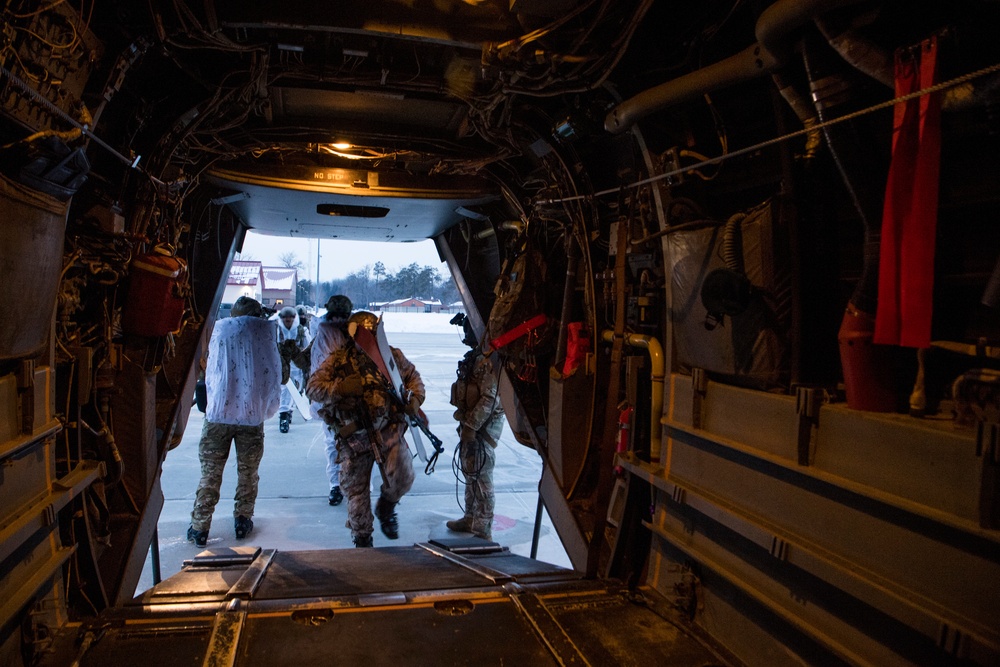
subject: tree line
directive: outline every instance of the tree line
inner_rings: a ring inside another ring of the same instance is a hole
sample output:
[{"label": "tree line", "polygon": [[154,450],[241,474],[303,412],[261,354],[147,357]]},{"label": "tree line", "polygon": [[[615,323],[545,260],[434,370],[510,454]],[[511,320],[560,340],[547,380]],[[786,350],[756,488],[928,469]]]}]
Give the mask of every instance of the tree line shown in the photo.
[{"label": "tree line", "polygon": [[[317,294],[315,281],[307,279],[299,280],[297,286],[297,302],[301,304],[318,304],[321,308],[331,294],[345,294],[359,308],[376,303],[411,298],[417,298],[425,300],[436,299],[445,304],[453,303],[461,298],[451,276],[442,276],[436,267],[420,266],[414,262],[394,272],[389,271],[381,261],[367,265],[343,278],[320,282]],[[281,257],[288,268],[303,268],[289,263],[288,259]]]}]

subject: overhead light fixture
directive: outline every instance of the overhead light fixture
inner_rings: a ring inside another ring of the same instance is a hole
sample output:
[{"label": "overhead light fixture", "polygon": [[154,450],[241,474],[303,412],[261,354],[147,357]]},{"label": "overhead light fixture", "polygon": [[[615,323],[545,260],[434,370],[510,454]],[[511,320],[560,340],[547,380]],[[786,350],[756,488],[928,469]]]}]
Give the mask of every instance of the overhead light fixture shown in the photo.
[{"label": "overhead light fixture", "polygon": [[339,157],[351,160],[376,160],[396,157],[401,153],[397,151],[387,152],[382,152],[368,148],[359,147],[347,142],[338,142],[327,144],[318,144],[317,149],[322,152],[338,156]]}]

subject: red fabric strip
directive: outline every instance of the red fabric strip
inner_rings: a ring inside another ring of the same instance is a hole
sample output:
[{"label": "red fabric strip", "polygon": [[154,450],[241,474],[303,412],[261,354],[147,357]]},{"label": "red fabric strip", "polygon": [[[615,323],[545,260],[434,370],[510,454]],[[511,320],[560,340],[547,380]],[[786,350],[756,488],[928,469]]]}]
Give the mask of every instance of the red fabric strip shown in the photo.
[{"label": "red fabric strip", "polygon": [[377,340],[371,331],[359,325],[354,334],[354,340],[358,345],[376,365],[383,376],[391,387],[392,383],[391,376],[379,349]]},{"label": "red fabric strip", "polygon": [[543,325],[547,322],[547,318],[545,314],[540,314],[513,328],[490,342],[492,349],[499,349],[509,344],[518,338],[526,334],[530,331]]},{"label": "red fabric strip", "polygon": [[[940,102],[937,95],[924,95],[895,106],[892,157],[885,196],[880,253],[878,305],[873,342],[880,344],[895,344],[913,347],[929,347],[931,336],[935,241],[938,203],[940,160]],[[900,96],[933,85],[936,76],[937,38],[933,37],[921,43],[919,53],[901,52],[896,55],[896,95]]]}]

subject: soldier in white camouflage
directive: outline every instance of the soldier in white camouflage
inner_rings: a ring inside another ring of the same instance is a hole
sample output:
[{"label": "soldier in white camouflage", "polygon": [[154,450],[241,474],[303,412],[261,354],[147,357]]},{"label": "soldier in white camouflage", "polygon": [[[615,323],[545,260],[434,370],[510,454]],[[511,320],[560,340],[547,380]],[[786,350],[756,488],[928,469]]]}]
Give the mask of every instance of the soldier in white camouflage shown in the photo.
[{"label": "soldier in white camouflage", "polygon": [[492,540],[492,527],[495,503],[493,472],[495,464],[495,451],[503,426],[503,411],[498,396],[497,373],[491,361],[483,355],[468,319],[464,317],[453,318],[452,323],[462,323],[464,330],[463,342],[472,348],[459,363],[456,380],[452,387],[451,403],[457,408],[453,416],[458,422],[457,430],[459,437],[457,457],[465,485],[463,518],[446,522],[448,529],[458,532],[468,532],[487,540]]},{"label": "soldier in white camouflage", "polygon": [[[394,507],[412,486],[415,478],[411,454],[402,437],[407,426],[404,415],[417,414],[425,397],[425,386],[413,364],[396,348],[390,348],[408,396],[405,407],[389,391],[389,385],[371,358],[355,344],[346,344],[332,353],[311,376],[307,388],[307,395],[322,406],[317,412],[337,432],[337,449],[340,466],[340,487],[347,499],[349,525],[355,545],[359,547],[373,547],[372,536],[375,516],[379,519],[381,531],[390,539],[398,539],[398,521]],[[370,483],[376,448],[383,461],[381,468],[383,480],[373,516],[370,494]],[[377,320],[373,314],[361,311],[351,316],[350,322],[373,329]]]},{"label": "soldier in white camouflage", "polygon": [[281,374],[281,362],[274,340],[273,324],[262,318],[261,303],[248,297],[240,297],[233,306],[230,317],[217,321],[210,338],[206,369],[207,400],[206,413],[199,449],[202,476],[199,483],[186,538],[199,546],[206,545],[215,507],[219,500],[223,472],[233,442],[236,450],[238,478],[234,506],[234,528],[237,539],[244,539],[253,529],[253,517],[258,488],[258,470],[263,454],[263,423],[278,411]]}]

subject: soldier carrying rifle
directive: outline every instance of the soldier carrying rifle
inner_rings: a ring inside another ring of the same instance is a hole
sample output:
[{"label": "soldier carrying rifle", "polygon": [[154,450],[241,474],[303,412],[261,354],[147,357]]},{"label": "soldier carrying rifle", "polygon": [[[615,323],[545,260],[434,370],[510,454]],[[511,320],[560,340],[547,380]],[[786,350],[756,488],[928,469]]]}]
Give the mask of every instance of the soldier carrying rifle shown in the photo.
[{"label": "soldier carrying rifle", "polygon": [[[374,517],[378,517],[382,532],[390,539],[398,539],[398,522],[394,507],[415,482],[412,457],[403,438],[408,416],[417,415],[425,397],[423,381],[413,365],[397,348],[391,347],[391,353],[402,379],[406,403],[402,404],[395,396],[375,362],[358,345],[349,343],[334,351],[311,376],[307,386],[307,396],[321,405],[318,412],[337,434],[337,454],[341,468],[340,485],[348,504],[348,521],[356,547],[371,547]],[[369,488],[372,467],[377,463],[382,476],[381,492],[373,516]],[[372,313],[361,311],[351,316],[349,323],[374,331],[379,321]]]}]

